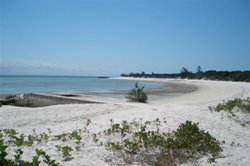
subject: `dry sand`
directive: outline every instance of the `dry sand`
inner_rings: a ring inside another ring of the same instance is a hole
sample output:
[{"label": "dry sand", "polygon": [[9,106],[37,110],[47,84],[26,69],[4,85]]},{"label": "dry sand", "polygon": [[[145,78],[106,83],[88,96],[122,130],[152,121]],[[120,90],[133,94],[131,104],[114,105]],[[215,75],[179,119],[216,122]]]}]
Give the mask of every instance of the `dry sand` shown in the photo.
[{"label": "dry sand", "polygon": [[[104,104],[78,104],[60,105],[37,108],[25,108],[9,106],[4,106],[0,108],[0,129],[11,128],[26,135],[31,134],[34,127],[39,134],[45,131],[49,128],[52,130],[52,135],[48,142],[30,147],[24,147],[23,160],[30,160],[35,153],[36,148],[42,149],[54,159],[62,165],[78,165],[83,166],[96,165],[111,165],[105,160],[114,154],[104,146],[93,141],[92,134],[104,131],[109,128],[110,123],[108,119],[113,119],[115,123],[119,123],[123,120],[132,121],[152,121],[158,118],[163,121],[163,117],[168,123],[159,125],[160,131],[169,132],[177,129],[180,124],[188,120],[195,122],[199,122],[199,127],[209,133],[220,141],[225,141],[226,143],[221,145],[223,149],[223,158],[216,159],[216,163],[207,163],[208,155],[200,159],[194,164],[199,165],[214,165],[218,166],[231,165],[250,165],[250,149],[249,145],[250,139],[250,129],[249,125],[244,127],[235,121],[224,116],[220,113],[208,111],[208,106],[214,106],[223,100],[232,99],[236,97],[241,97],[243,98],[250,97],[250,83],[191,80],[152,79],[149,80],[153,81],[166,82],[182,84],[189,84],[198,88],[194,91],[173,97],[159,100],[153,100],[146,104],[128,102],[124,99],[105,98],[99,97],[98,100],[107,102]],[[82,142],[80,150],[71,152],[73,159],[67,162],[63,161],[62,154],[56,151],[55,145],[68,146],[76,147],[75,141],[68,141],[64,142],[51,139],[54,135],[71,132],[74,130],[84,127],[87,119],[91,119],[91,123],[88,127],[90,134],[85,136]],[[104,136],[98,136],[99,140],[105,142],[108,138]],[[12,158],[14,154],[12,151],[7,157]],[[195,163],[186,163],[182,165],[192,165]],[[250,118],[242,114],[241,118]],[[11,147],[9,150],[10,151],[15,147]],[[231,145],[233,141],[236,145]]]}]

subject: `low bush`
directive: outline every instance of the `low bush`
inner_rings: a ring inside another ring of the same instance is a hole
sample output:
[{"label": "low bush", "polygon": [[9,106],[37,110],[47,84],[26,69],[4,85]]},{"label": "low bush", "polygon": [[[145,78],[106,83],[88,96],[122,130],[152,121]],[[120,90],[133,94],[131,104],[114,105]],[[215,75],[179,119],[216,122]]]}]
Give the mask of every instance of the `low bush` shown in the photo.
[{"label": "low bush", "polygon": [[[165,122],[164,117],[161,121],[158,117],[156,120],[143,123],[141,118],[140,122],[134,121],[130,123],[124,120],[120,123],[116,123],[110,118],[111,123],[109,128],[103,132],[89,134],[87,128],[90,123],[90,120],[87,121],[86,126],[82,129],[75,130],[70,133],[64,133],[60,135],[51,136],[51,130],[48,130],[49,134],[43,133],[38,135],[33,129],[33,135],[27,136],[23,134],[18,134],[14,129],[6,129],[0,130],[0,166],[37,166],[41,165],[58,166],[59,164],[43,151],[33,147],[42,143],[48,144],[48,141],[52,141],[61,142],[60,145],[55,145],[55,149],[63,155],[62,157],[64,162],[73,160],[74,150],[68,145],[76,145],[75,148],[78,154],[84,143],[80,142],[86,140],[88,143],[92,137],[95,145],[100,146],[106,145],[107,149],[112,151],[114,155],[105,156],[105,161],[112,165],[122,165],[126,164],[145,165],[164,165],[164,166],[181,164],[187,162],[194,161],[206,155],[210,156],[208,162],[214,162],[216,158],[218,158],[221,151],[220,142],[218,141],[207,132],[199,129],[198,124],[187,121],[179,126],[176,131],[168,132],[160,132],[158,127],[161,126],[161,122]],[[32,157],[31,161],[26,161],[22,160],[22,148],[26,146],[31,147],[35,149],[36,155]],[[6,157],[11,150],[15,150],[15,155]],[[155,130],[147,130],[148,126],[158,129]],[[10,146],[13,148],[8,148]]]},{"label": "low bush", "polygon": [[238,110],[248,113],[250,113],[250,101],[249,97],[246,99],[236,98],[232,100],[224,101],[222,102],[224,103],[220,103],[215,107],[209,107],[210,109],[211,110],[219,112],[222,111],[232,112],[235,107]]},{"label": "low bush", "polygon": [[[171,165],[181,164],[188,161],[197,159],[207,154],[211,154],[211,158],[209,158],[208,162],[214,162],[217,157],[218,159],[219,153],[223,150],[220,146],[220,142],[218,141],[207,132],[200,130],[197,123],[193,123],[190,121],[186,121],[186,123],[181,124],[177,130],[170,133],[161,133],[159,130],[155,131],[146,131],[147,125],[148,123],[139,126],[141,130],[131,133],[132,137],[126,139],[120,142],[109,142],[105,145],[111,148],[114,150],[116,157],[122,158],[123,162],[131,164],[152,165],[162,165],[166,166]],[[112,164],[121,164],[116,161]],[[125,134],[129,135],[129,132]]]},{"label": "low bush", "polygon": [[135,87],[130,91],[129,92],[125,97],[130,101],[135,102],[146,102],[148,99],[148,94],[143,91],[145,87],[145,86],[140,87],[138,86],[138,82],[136,82],[135,85]]},{"label": "low bush", "polygon": [[[227,113],[228,117],[233,119],[238,122],[243,126],[250,124],[249,118],[250,112],[250,101],[249,97],[245,99],[238,98],[232,99],[234,100],[223,101],[223,103],[220,103],[216,106],[215,107],[211,106],[208,107],[210,111],[223,112]],[[237,114],[237,112],[239,112],[243,113],[243,116],[241,117],[240,118]]]}]

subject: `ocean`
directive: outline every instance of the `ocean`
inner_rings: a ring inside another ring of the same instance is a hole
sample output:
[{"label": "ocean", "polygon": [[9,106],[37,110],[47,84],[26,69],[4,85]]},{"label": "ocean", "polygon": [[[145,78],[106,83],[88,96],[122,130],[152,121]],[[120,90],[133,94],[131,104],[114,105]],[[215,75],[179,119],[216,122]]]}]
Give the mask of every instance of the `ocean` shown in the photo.
[{"label": "ocean", "polygon": [[[136,81],[134,80],[130,80],[108,79],[101,79],[97,77],[85,76],[0,76],[0,94],[10,94],[25,93],[36,92],[59,91],[72,91],[76,90],[93,91],[98,91],[102,92],[112,90],[129,90],[133,88]],[[164,84],[156,82],[146,81],[138,81],[140,87],[145,85],[145,89],[157,88],[165,86]]]}]

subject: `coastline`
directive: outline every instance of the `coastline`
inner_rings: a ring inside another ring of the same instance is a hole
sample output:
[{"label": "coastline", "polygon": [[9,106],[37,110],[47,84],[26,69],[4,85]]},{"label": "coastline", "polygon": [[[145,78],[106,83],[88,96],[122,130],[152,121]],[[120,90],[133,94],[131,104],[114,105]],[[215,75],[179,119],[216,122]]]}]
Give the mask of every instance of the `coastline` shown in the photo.
[{"label": "coastline", "polygon": [[[159,100],[171,98],[171,97],[193,92],[197,90],[197,89],[196,85],[191,85],[187,83],[178,82],[178,81],[167,80],[163,80],[143,79],[139,79],[116,77],[118,78],[110,78],[108,79],[132,80],[151,81],[158,82],[163,84],[163,86],[159,88],[153,88],[147,89],[147,87],[145,87],[144,91],[149,94],[149,98],[148,100],[149,102]],[[97,92],[89,91],[73,91],[73,93],[85,95],[89,95],[107,97],[122,99],[125,99],[125,95],[131,90],[108,90],[110,91],[100,92],[102,91]],[[140,85],[138,86],[144,86],[142,85],[138,84]],[[131,89],[133,88],[132,86]]]},{"label": "coastline", "polygon": [[[246,82],[219,81],[201,80],[176,79],[165,79],[145,78],[141,78],[121,77],[111,79],[122,79],[152,81],[163,83],[166,85],[162,88],[156,88],[145,92],[150,92],[158,94],[176,93],[179,95],[167,96],[165,98],[154,100],[153,102],[165,103],[188,104],[215,104],[224,100],[229,100],[238,97],[244,97],[242,98],[250,97],[250,83]],[[171,91],[171,86],[181,88],[181,91],[175,90]],[[170,88],[166,87],[170,86]]]},{"label": "coastline", "polygon": [[[102,132],[110,127],[110,119],[113,119],[114,123],[121,123],[124,119],[129,122],[136,121],[143,123],[147,121],[153,121],[158,118],[162,121],[166,120],[166,124],[162,124],[158,126],[159,129],[166,132],[176,130],[180,124],[188,120],[199,124],[200,128],[208,132],[213,136],[220,141],[226,141],[221,145],[223,150],[221,158],[216,159],[216,163],[209,164],[207,161],[210,156],[205,156],[197,160],[196,165],[214,165],[218,166],[231,165],[243,165],[247,166],[250,162],[249,152],[250,153],[249,143],[250,141],[250,125],[243,127],[232,119],[225,117],[222,113],[216,112],[211,112],[207,106],[214,106],[218,103],[224,100],[232,99],[237,97],[246,98],[250,96],[250,83],[236,82],[213,81],[191,80],[154,79],[153,81],[171,82],[175,82],[181,85],[188,84],[197,88],[195,90],[181,95],[163,99],[151,101],[148,104],[127,102],[126,99],[121,99],[98,96],[86,95],[86,98],[97,101],[105,101],[105,103],[99,104],[92,103],[86,104],[67,104],[36,108],[19,107],[9,106],[4,106],[0,108],[0,129],[9,128],[14,128],[18,133],[31,134],[34,127],[37,133],[46,132],[47,128],[51,128],[52,136],[59,134],[71,132],[85,126],[88,118],[92,123],[88,126],[89,136],[82,140],[81,151],[72,151],[72,160],[67,162],[63,161],[61,154],[56,151],[55,145],[65,146],[66,145],[75,146],[75,142],[62,142],[51,139],[47,142],[39,145],[39,149],[43,149],[54,159],[62,165],[78,165],[82,166],[89,165],[110,165],[105,159],[110,156],[114,154],[104,146],[96,143],[93,140],[92,134]],[[25,152],[23,156],[23,160],[31,160],[37,145],[27,148],[22,148]],[[108,141],[106,136],[97,136],[100,141]],[[194,165],[194,163],[187,162],[181,165]],[[14,154],[12,151],[8,157],[12,159]],[[153,126],[152,131],[157,129]],[[112,141],[117,139],[113,136]],[[236,145],[231,145],[233,141]],[[121,141],[120,136],[118,141]]]},{"label": "coastline", "polygon": [[[170,98],[195,91],[198,88],[194,85],[191,85],[187,83],[183,83],[169,80],[163,80],[165,81],[159,80],[155,80],[151,79],[149,80],[145,79],[141,79],[141,81],[152,81],[161,83],[164,86],[157,88],[151,88],[147,89],[147,87],[144,88],[145,92],[149,94],[148,102],[149,101],[150,102]],[[103,102],[107,102],[110,98],[112,98],[120,100],[125,99],[125,95],[131,90],[117,90],[95,91],[75,90],[73,91],[57,91],[39,92],[27,93],[23,93],[24,95],[35,94],[39,95],[42,94],[46,96],[51,96],[51,97],[55,96],[60,97],[68,96],[67,99],[71,98],[69,96],[73,96],[72,99],[80,99],[87,100],[88,97],[96,102],[100,102],[95,100],[100,100],[100,96],[101,97],[103,98]],[[22,94],[0,94],[0,99],[4,99],[6,96],[13,95],[14,95],[18,96]],[[124,78],[120,77],[118,78],[108,78],[111,79],[116,79],[123,80]],[[125,77],[126,80],[140,80],[138,79],[126,79]],[[57,104],[62,104],[62,102],[61,102]],[[144,86],[143,84],[139,86]],[[132,86],[131,89],[133,88]],[[97,98],[99,99],[94,99]],[[65,104],[67,103],[66,101]]]}]

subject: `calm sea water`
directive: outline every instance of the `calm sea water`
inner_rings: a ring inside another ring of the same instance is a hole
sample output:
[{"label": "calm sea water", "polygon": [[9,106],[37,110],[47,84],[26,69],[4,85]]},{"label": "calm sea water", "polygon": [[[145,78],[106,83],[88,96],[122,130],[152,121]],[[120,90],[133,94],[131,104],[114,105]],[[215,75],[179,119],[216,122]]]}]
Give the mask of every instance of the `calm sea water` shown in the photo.
[{"label": "calm sea water", "polygon": [[[57,91],[71,91],[76,90],[97,91],[120,90],[128,90],[134,87],[136,81],[132,80],[105,79],[100,79],[97,77],[92,77],[70,76],[0,76],[0,94],[24,93],[33,92]],[[162,87],[164,85],[161,83],[146,81],[138,81],[140,86],[146,85],[145,86],[146,89]]]}]

